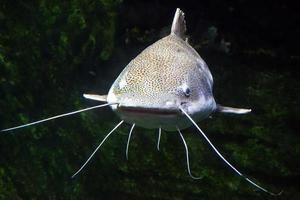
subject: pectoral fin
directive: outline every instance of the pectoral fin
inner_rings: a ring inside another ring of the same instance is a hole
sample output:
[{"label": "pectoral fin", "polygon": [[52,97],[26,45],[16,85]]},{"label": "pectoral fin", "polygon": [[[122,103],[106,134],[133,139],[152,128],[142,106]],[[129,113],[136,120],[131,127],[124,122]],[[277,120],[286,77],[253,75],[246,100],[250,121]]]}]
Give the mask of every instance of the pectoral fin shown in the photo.
[{"label": "pectoral fin", "polygon": [[216,111],[219,112],[225,113],[240,114],[247,114],[247,113],[251,112],[251,109],[235,108],[231,107],[227,107],[219,105],[217,105],[217,107]]},{"label": "pectoral fin", "polygon": [[83,96],[84,98],[94,100],[103,102],[107,102],[107,95],[103,95],[91,94],[83,94]]}]

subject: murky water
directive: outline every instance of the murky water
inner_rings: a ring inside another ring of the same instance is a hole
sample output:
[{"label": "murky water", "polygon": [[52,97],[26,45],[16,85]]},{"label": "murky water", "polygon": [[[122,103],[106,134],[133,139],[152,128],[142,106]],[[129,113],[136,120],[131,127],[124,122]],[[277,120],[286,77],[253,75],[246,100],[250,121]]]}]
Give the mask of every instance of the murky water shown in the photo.
[{"label": "murky water", "polygon": [[[175,8],[180,6],[186,13],[188,32],[192,44],[207,63],[214,77],[214,94],[218,102],[228,105],[252,108],[253,113],[242,116],[236,116],[216,114],[198,124],[229,161],[245,173],[265,187],[274,192],[285,190],[280,199],[297,199],[300,195],[296,181],[300,173],[300,139],[298,134],[299,108],[299,85],[297,68],[300,56],[295,43],[298,39],[299,28],[295,28],[296,15],[293,6],[275,3],[258,6],[251,1],[219,2],[201,3],[197,1],[169,3],[134,1],[120,3],[113,1],[58,3],[43,2],[10,4],[8,0],[0,7],[0,129],[25,123],[46,117],[94,105],[91,101],[86,100],[81,96],[85,92],[107,93],[113,81],[130,60],[136,56],[142,49],[167,34]],[[103,138],[119,120],[107,107],[13,132],[0,135],[0,199],[221,199],[260,199],[271,198],[260,192],[254,191],[253,187],[234,174],[230,170],[214,153],[194,128],[185,130],[184,134],[190,149],[191,169],[194,174],[203,176],[203,180],[193,180],[187,175],[184,147],[178,134],[163,132],[159,152],[156,148],[157,130],[136,129],[133,134],[129,150],[129,161],[125,156],[126,141],[131,126],[125,125],[112,135],[79,176],[74,179],[69,178],[81,165]],[[277,13],[284,13],[280,18]]]}]

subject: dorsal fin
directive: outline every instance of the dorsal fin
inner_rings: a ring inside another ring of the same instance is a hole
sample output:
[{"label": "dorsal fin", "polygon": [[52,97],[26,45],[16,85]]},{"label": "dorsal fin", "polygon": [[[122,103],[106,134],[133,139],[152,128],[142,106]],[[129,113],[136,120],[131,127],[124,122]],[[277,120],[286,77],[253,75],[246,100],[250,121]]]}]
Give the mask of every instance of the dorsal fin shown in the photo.
[{"label": "dorsal fin", "polygon": [[171,34],[174,34],[179,37],[183,39],[184,39],[184,37],[186,30],[186,23],[184,18],[184,14],[183,11],[182,11],[178,8],[177,7],[173,20],[171,30]]}]

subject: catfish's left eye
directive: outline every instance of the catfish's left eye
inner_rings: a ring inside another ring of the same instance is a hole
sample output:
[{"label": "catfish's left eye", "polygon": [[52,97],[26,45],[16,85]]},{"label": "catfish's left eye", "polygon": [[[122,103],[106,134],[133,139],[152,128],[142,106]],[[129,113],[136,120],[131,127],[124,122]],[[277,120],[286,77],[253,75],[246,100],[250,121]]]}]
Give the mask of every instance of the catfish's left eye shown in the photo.
[{"label": "catfish's left eye", "polygon": [[184,95],[187,97],[189,97],[191,92],[189,88],[186,88],[184,91]]}]

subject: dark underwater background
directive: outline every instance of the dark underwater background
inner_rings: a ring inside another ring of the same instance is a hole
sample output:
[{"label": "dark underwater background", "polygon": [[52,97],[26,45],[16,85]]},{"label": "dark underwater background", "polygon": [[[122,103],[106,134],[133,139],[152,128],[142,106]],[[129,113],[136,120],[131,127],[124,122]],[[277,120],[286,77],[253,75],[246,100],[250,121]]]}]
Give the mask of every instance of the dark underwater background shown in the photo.
[{"label": "dark underwater background", "polygon": [[0,199],[170,199],[174,200],[205,199],[285,199],[300,200],[300,184],[299,85],[299,70],[300,62],[299,45],[300,27],[298,6],[288,1],[258,1],[242,0],[220,1],[216,0],[204,1],[114,0],[66,1],[14,1],[2,0],[0,4],[0,129],[11,127],[97,104],[82,97],[82,93],[93,93],[106,94],[114,80],[129,61],[146,47],[169,33],[171,23],[176,8],[180,7],[186,14],[189,41],[207,63],[214,77],[214,92],[217,103],[230,106],[252,108],[253,113],[238,116],[217,114],[198,123],[212,141],[228,160],[244,173],[269,190],[275,192],[284,191],[281,196],[273,197],[258,190],[237,175],[218,158],[194,127],[185,130],[184,134],[190,150],[191,167],[193,174],[203,176],[202,180],[193,180],[187,175],[184,147],[178,134],[162,132],[160,152],[156,150],[157,130],[135,129],[130,145],[128,162],[125,156],[125,148],[130,125],[125,125],[109,138],[82,172],[72,180],[71,175],[79,168],[103,138],[120,121],[109,108],[103,108],[56,120],[35,126],[0,134]]}]

